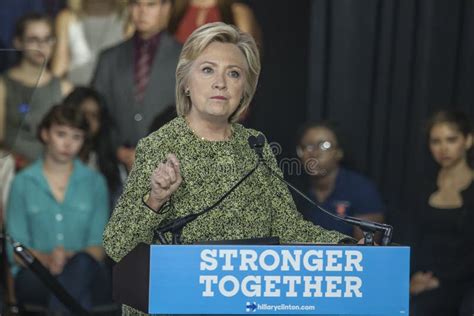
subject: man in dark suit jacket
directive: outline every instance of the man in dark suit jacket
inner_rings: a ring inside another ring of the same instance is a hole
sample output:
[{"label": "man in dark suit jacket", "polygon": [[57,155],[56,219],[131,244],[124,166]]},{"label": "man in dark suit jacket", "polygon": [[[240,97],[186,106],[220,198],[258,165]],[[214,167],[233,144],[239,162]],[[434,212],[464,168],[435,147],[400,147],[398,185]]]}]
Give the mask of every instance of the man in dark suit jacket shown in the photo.
[{"label": "man in dark suit jacket", "polygon": [[134,160],[134,149],[139,139],[146,136],[155,116],[159,114],[175,101],[175,72],[181,48],[180,44],[168,33],[164,31],[171,7],[170,0],[130,0],[129,8],[131,18],[136,30],[134,36],[130,39],[101,53],[92,83],[93,87],[103,95],[117,129],[117,152],[118,158],[129,170]]}]

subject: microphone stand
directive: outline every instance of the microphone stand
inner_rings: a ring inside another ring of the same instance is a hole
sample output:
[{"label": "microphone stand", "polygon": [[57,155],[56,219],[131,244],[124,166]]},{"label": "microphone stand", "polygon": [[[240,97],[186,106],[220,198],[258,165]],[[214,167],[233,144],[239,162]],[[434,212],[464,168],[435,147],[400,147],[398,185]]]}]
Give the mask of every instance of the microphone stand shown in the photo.
[{"label": "microphone stand", "polygon": [[12,245],[14,253],[18,256],[24,265],[26,267],[32,271],[52,292],[72,313],[74,315],[86,316],[91,314],[83,308],[66,290],[59,282],[34,256],[29,249],[20,243],[15,241],[8,235],[5,234],[0,236],[8,241]]},{"label": "microphone stand", "polygon": [[335,219],[354,226],[358,226],[363,232],[364,236],[364,245],[374,245],[374,236],[375,232],[379,231],[383,233],[382,244],[385,246],[390,244],[392,238],[393,228],[391,225],[379,223],[371,221],[362,220],[351,216],[340,217],[333,214],[317,204],[277,173],[268,165],[263,157],[263,149],[265,142],[265,138],[261,133],[255,138],[256,142],[251,146],[257,154],[261,163],[265,166],[267,170],[303,198],[311,204],[330,216]]},{"label": "microphone stand", "polygon": [[9,281],[9,271],[7,253],[6,238],[4,238],[4,229],[3,224],[0,228],[0,246],[1,248],[0,253],[2,262],[1,267],[2,271],[1,272],[1,279],[2,277],[1,287],[3,291],[4,304],[3,311],[6,315],[19,315],[19,310],[12,293],[9,293],[9,291],[12,287]]},{"label": "microphone stand", "polygon": [[391,225],[369,221],[363,220],[354,217],[348,216],[344,216],[346,217],[342,218],[345,222],[359,227],[363,231],[364,237],[364,244],[373,245],[374,243],[374,233],[378,231],[383,233],[382,241],[381,245],[389,245],[391,241],[393,232],[393,228]]}]

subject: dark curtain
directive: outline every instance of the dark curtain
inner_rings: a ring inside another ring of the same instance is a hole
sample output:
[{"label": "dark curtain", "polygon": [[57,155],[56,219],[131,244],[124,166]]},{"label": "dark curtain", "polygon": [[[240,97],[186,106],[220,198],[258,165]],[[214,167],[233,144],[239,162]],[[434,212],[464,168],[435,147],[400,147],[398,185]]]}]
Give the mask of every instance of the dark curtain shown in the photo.
[{"label": "dark curtain", "polygon": [[455,108],[465,111],[474,119],[473,59],[474,47],[474,2],[470,0],[283,0],[254,0],[246,1],[253,9],[263,31],[263,67],[259,86],[248,124],[266,133],[270,140],[277,142],[283,147],[277,158],[294,157],[294,140],[296,128],[307,120],[328,119],[337,122],[344,137],[346,164],[375,180],[389,208],[388,221],[395,226],[395,238],[402,242],[410,224],[410,205],[406,198],[410,192],[416,193],[418,180],[435,173],[436,167],[429,154],[423,126],[430,113],[439,108]]},{"label": "dark curtain", "polygon": [[306,120],[309,45],[311,0],[252,0],[254,1],[243,1],[250,6],[253,10],[262,30],[263,38],[262,53],[262,70],[257,91],[251,107],[251,113],[245,125],[263,131],[270,141],[278,143],[281,150],[275,151],[279,160],[294,155],[294,133],[298,126]]},{"label": "dark curtain", "polygon": [[470,0],[449,1],[443,0],[414,0],[396,1],[366,0],[312,0],[308,94],[308,117],[312,119],[329,119],[338,123],[346,140],[346,151],[354,167],[376,181],[390,209],[389,221],[393,223],[400,236],[410,219],[410,206],[406,200],[409,192],[416,192],[418,180],[435,171],[435,167],[429,155],[423,127],[427,117],[437,108],[455,108],[465,111],[472,117],[474,110],[472,106],[474,95],[472,87],[474,82],[473,64],[474,40],[474,2]]}]

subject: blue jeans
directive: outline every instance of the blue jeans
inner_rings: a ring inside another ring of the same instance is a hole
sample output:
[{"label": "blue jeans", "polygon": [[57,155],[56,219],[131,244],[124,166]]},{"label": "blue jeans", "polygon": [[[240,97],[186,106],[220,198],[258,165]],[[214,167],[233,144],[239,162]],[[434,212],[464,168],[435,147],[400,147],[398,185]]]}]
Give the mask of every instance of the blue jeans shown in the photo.
[{"label": "blue jeans", "polygon": [[[106,268],[86,253],[78,253],[67,262],[62,273],[56,278],[74,299],[75,298],[81,306],[88,310],[93,306],[94,301],[93,294],[93,288],[97,290],[97,286],[103,289],[102,293],[106,292],[110,292],[110,278],[106,282],[108,272]],[[48,310],[65,314],[70,314],[69,310],[53,295],[33,272],[25,268],[20,270],[15,279],[15,290],[17,299],[20,306],[24,304],[38,305],[48,307]],[[102,280],[101,284],[96,284],[95,280]]]}]

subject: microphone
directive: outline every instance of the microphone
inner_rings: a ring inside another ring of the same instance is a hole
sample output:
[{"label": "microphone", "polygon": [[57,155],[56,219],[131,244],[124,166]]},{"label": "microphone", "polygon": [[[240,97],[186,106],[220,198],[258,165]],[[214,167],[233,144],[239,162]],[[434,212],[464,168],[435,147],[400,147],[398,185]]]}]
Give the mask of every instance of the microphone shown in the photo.
[{"label": "microphone", "polygon": [[342,219],[347,223],[360,227],[364,231],[368,231],[372,233],[379,231],[383,232],[382,245],[386,245],[390,244],[393,232],[393,227],[390,225],[364,220],[350,216],[346,216]]},{"label": "microphone", "polygon": [[195,213],[187,215],[188,216],[181,217],[161,227],[157,230],[155,235],[162,244],[169,244],[163,234],[167,232],[171,232],[173,236],[172,244],[180,244],[179,235],[181,230],[190,222],[194,221],[198,217],[204,213],[198,212],[200,213]]},{"label": "microphone", "polygon": [[393,231],[393,227],[390,225],[364,220],[349,216],[340,217],[328,211],[316,203],[285,179],[281,176],[268,165],[263,157],[263,149],[265,142],[265,138],[261,133],[257,137],[251,136],[255,140],[251,142],[249,136],[249,146],[255,151],[259,158],[259,161],[269,170],[271,174],[284,183],[291,189],[311,204],[337,221],[341,221],[351,225],[360,227],[364,233],[364,237],[367,244],[373,244],[373,233],[378,231],[383,232],[382,245],[387,245],[391,242]]},{"label": "microphone", "polygon": [[225,193],[213,204],[209,206],[198,212],[194,212],[188,215],[181,217],[170,222],[158,228],[155,233],[155,238],[159,240],[163,244],[169,244],[169,243],[164,236],[164,233],[171,232],[173,237],[172,244],[181,244],[180,237],[183,228],[189,223],[195,220],[200,216],[210,211],[216,207],[251,175],[256,171],[262,161],[263,157],[263,152],[264,138],[262,134],[263,139],[262,143],[262,139],[254,136],[248,137],[248,142],[250,147],[261,153],[262,157],[257,160],[257,162],[254,167],[248,172]]},{"label": "microphone", "polygon": [[261,162],[264,162],[263,154],[263,150],[265,143],[265,136],[264,138],[263,134],[258,134],[257,137],[252,135],[250,137],[249,135],[248,141],[249,145],[257,154]]}]

